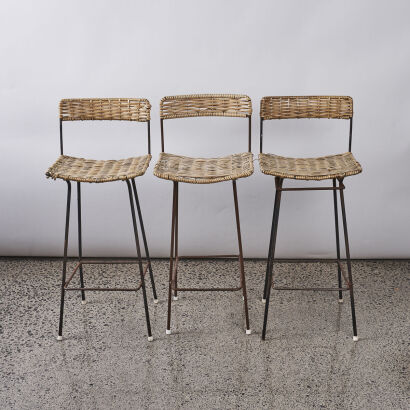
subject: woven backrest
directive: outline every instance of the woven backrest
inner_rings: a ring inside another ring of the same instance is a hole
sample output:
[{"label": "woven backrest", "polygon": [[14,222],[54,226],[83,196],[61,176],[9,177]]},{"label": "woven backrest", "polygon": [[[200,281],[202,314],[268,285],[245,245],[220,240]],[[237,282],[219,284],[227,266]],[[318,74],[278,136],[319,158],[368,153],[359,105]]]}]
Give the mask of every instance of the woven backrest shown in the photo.
[{"label": "woven backrest", "polygon": [[244,95],[218,94],[199,94],[197,95],[188,95],[170,96],[162,98],[160,105],[160,119],[169,119],[190,117],[213,116],[236,117],[247,117],[252,115],[252,107],[251,100],[248,96]]},{"label": "woven backrest", "polygon": [[271,96],[267,97],[263,97],[261,101],[260,112],[260,117],[265,120],[276,119],[318,118],[341,119],[350,119],[353,115],[353,101],[351,97],[347,96]]},{"label": "woven backrest", "polygon": [[64,99],[60,101],[60,119],[63,121],[90,120],[113,120],[134,121],[145,122],[150,120],[150,113],[151,105],[147,99],[127,98],[107,98],[89,99],[84,98],[80,99]]}]

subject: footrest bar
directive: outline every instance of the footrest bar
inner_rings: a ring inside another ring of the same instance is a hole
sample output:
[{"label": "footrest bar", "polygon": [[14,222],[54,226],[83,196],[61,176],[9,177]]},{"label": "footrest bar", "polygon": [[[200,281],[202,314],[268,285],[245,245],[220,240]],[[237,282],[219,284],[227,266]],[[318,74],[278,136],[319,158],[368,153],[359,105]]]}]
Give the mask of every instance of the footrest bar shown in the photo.
[{"label": "footrest bar", "polygon": [[279,191],[310,191],[329,190],[335,191],[338,190],[342,190],[346,187],[343,186],[341,187],[311,187],[291,188],[276,188],[278,192]]},{"label": "footrest bar", "polygon": [[313,287],[309,288],[303,288],[297,287],[293,288],[289,287],[276,287],[272,286],[272,289],[275,290],[288,290],[315,291],[346,291],[350,289],[348,288],[317,288]]},{"label": "footrest bar", "polygon": [[172,286],[172,290],[180,291],[238,291],[242,289],[242,287],[230,288],[176,288]]},{"label": "footrest bar", "polygon": [[69,291],[132,291],[134,292],[139,290],[140,289],[140,285],[138,288],[80,288],[67,288],[64,290]]},{"label": "footrest bar", "polygon": [[218,259],[223,258],[223,259],[227,258],[231,259],[235,258],[239,258],[239,255],[206,255],[204,256],[178,256],[177,259]]},{"label": "footrest bar", "polygon": [[[139,263],[138,259],[132,258],[129,259],[84,259],[80,260],[79,264],[137,264]],[[145,262],[144,258],[143,257],[143,262]]]}]

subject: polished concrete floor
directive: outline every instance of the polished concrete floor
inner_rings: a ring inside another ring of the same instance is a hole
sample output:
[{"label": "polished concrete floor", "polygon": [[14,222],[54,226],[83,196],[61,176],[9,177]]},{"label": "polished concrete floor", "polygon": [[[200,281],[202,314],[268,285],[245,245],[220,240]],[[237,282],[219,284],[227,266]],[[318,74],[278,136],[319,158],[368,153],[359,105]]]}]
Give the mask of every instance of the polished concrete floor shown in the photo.
[{"label": "polished concrete floor", "polygon": [[[245,264],[247,278],[252,335],[245,335],[241,293],[183,293],[173,305],[172,335],[166,335],[166,306],[167,260],[153,261],[160,302],[154,306],[150,292],[150,311],[155,341],[148,343],[141,294],[101,292],[87,294],[88,304],[82,305],[78,294],[73,292],[67,294],[63,342],[56,341],[58,316],[61,261],[54,259],[4,259],[0,260],[0,408],[5,409],[180,409],[409,409],[409,350],[409,261],[357,261],[353,262],[359,341],[353,343],[348,293],[343,304],[338,304],[336,293],[274,292],[272,296],[267,339],[261,342],[263,311],[261,297],[265,261],[247,260]],[[236,262],[224,261],[187,261],[180,265],[180,285],[217,284],[221,286],[237,282]],[[336,265],[328,263],[279,263],[277,267],[277,284],[336,284]],[[86,266],[85,279],[88,285],[133,284],[134,266],[107,266]]]}]

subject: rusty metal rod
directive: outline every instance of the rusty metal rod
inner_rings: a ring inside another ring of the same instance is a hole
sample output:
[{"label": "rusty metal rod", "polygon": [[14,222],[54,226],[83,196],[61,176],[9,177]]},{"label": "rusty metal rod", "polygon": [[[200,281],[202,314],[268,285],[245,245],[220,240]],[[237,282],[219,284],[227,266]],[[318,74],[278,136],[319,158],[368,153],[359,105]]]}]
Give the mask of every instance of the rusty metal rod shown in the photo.
[{"label": "rusty metal rod", "polygon": [[318,291],[345,291],[349,290],[348,286],[347,288],[318,288],[314,287],[304,288],[294,287],[296,288],[286,287],[272,287],[273,290],[295,290]]},{"label": "rusty metal rod", "polygon": [[203,256],[178,256],[178,259],[211,259],[226,258],[233,259],[239,258],[239,255],[207,255]]},{"label": "rusty metal rod", "polygon": [[[114,259],[89,259],[85,260],[84,259],[80,260],[81,265],[82,264],[139,264],[138,260],[132,259],[123,259],[125,260],[118,259],[120,260]],[[145,261],[146,261],[144,257],[143,259]]]},{"label": "rusty metal rod", "polygon": [[347,274],[344,267],[341,262],[338,261],[338,265],[341,271],[341,273],[349,289],[350,289],[351,283],[348,278],[347,275]]},{"label": "rusty metal rod", "polygon": [[182,291],[238,291],[242,289],[241,285],[240,287],[232,288],[180,288],[174,289],[176,288],[172,287],[173,290]]},{"label": "rusty metal rod", "polygon": [[[74,270],[67,281],[65,282],[64,287],[67,287],[68,285],[71,281],[77,271],[81,265],[81,263],[78,263],[75,268]],[[80,286],[83,287],[85,286]]]},{"label": "rusty metal rod", "polygon": [[139,290],[141,286],[137,287],[139,288],[67,288],[64,290],[69,291],[81,291],[79,290],[88,291],[137,291]]},{"label": "rusty metal rod", "polygon": [[345,188],[333,187],[312,187],[310,188],[306,187],[303,187],[299,188],[281,188],[277,190],[280,191],[309,191],[328,190],[335,191],[339,190],[343,190]]}]

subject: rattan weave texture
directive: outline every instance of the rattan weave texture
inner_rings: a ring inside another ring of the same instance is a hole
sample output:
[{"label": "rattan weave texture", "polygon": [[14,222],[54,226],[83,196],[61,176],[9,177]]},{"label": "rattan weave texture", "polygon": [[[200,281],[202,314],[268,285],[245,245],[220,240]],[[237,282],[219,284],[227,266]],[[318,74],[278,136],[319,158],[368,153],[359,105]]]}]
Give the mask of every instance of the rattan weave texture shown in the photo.
[{"label": "rattan weave texture", "polygon": [[96,183],[109,182],[114,181],[131,179],[143,175],[146,171],[149,165],[151,159],[151,155],[147,155],[118,160],[94,160],[61,155],[53,165],[46,171],[46,176],[53,179],[60,179],[74,181]]},{"label": "rattan weave texture", "polygon": [[151,105],[147,99],[129,98],[110,98],[88,99],[64,99],[60,101],[60,119],[63,121],[88,120],[115,120],[134,121],[145,122],[150,120],[150,113]]},{"label": "rattan weave texture", "polygon": [[341,119],[350,119],[353,114],[353,101],[351,97],[347,96],[270,96],[261,98],[260,115],[263,120],[276,119],[318,118]]},{"label": "rattan weave texture", "polygon": [[252,107],[251,100],[247,95],[224,94],[197,94],[195,95],[183,95],[162,97],[160,104],[160,119],[167,119],[191,117],[210,116],[239,117],[246,117],[252,115]]},{"label": "rattan weave texture", "polygon": [[342,178],[361,173],[363,170],[350,151],[346,153],[314,158],[296,158],[284,157],[272,154],[267,154],[263,153],[259,154],[260,169],[264,174],[293,179],[304,180],[321,180],[337,178]]},{"label": "rattan weave texture", "polygon": [[197,184],[208,184],[225,181],[232,180],[249,176],[253,173],[253,154],[246,151],[246,153],[235,154],[224,157],[216,158],[194,158],[164,153],[160,153],[159,159],[154,168],[154,175],[160,178],[179,182],[183,182]]}]

